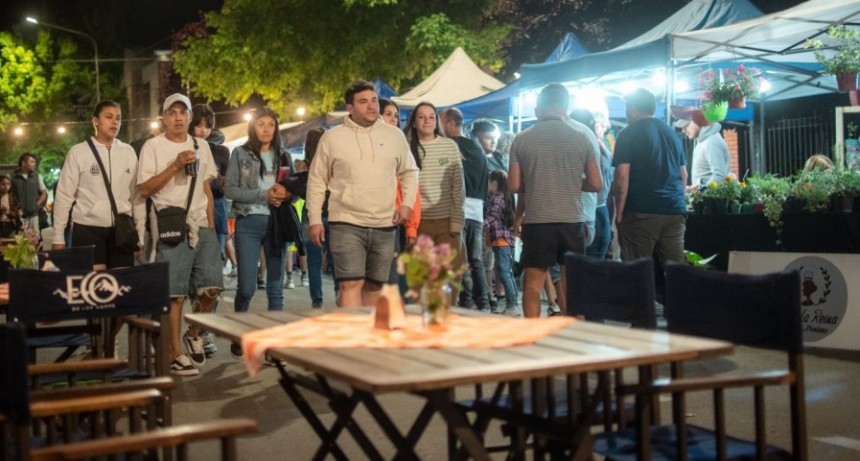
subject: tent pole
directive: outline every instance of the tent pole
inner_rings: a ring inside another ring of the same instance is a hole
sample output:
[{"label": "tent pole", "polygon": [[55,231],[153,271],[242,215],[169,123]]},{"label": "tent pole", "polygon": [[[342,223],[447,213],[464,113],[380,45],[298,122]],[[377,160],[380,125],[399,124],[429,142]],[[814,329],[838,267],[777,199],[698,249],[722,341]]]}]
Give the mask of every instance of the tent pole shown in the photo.
[{"label": "tent pole", "polygon": [[760,170],[763,174],[768,171],[768,167],[765,152],[765,140],[766,136],[765,121],[765,110],[766,96],[763,95],[760,101],[759,120],[759,147],[757,157],[757,163],[760,168]]}]

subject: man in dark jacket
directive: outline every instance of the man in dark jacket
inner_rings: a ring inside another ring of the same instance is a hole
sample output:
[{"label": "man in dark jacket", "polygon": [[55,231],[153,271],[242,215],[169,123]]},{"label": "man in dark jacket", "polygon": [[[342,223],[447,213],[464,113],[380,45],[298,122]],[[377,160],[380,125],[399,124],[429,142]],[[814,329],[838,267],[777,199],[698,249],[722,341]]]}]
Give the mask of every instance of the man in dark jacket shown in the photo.
[{"label": "man in dark jacket", "polygon": [[47,200],[47,192],[43,180],[36,170],[37,162],[36,156],[31,153],[24,153],[19,157],[18,168],[14,172],[12,176],[12,193],[16,198],[20,207],[23,211],[23,221],[25,225],[37,232],[40,230],[38,212],[45,204]]},{"label": "man in dark jacket", "polygon": [[463,158],[463,171],[465,187],[465,221],[463,236],[470,270],[463,277],[464,290],[460,294],[459,305],[466,307],[471,306],[473,299],[477,308],[483,310],[489,310],[489,292],[482,254],[484,245],[483,238],[483,209],[488,187],[488,172],[487,159],[482,148],[475,140],[467,138],[463,135],[463,114],[458,108],[448,108],[440,114],[444,134],[456,142]]}]

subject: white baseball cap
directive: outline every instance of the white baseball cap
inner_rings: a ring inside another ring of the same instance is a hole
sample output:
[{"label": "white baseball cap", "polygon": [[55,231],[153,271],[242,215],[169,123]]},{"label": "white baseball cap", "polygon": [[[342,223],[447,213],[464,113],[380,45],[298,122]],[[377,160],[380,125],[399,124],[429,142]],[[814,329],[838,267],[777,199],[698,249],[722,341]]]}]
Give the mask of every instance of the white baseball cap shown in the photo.
[{"label": "white baseball cap", "polygon": [[189,111],[192,110],[192,105],[190,99],[186,96],[180,93],[174,93],[166,98],[163,104],[163,112],[167,111],[174,103],[180,102],[184,104]]}]

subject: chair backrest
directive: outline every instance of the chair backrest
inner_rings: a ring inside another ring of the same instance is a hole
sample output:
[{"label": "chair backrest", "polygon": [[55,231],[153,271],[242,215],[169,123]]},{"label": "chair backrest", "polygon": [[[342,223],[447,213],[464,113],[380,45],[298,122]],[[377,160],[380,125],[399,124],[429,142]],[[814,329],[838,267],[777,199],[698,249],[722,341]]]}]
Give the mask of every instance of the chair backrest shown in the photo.
[{"label": "chair backrest", "polygon": [[132,315],[159,315],[167,313],[169,309],[168,265],[164,262],[127,268],[96,271],[43,272],[34,270],[16,269],[9,272],[9,296],[8,315],[11,320],[18,322],[35,322]]},{"label": "chair backrest", "polygon": [[586,320],[606,320],[630,322],[634,327],[650,329],[656,329],[654,273],[654,267],[652,259],[644,259],[628,262],[605,261],[593,259],[574,253],[567,253],[565,257],[567,284],[567,314],[572,315],[583,315]]},{"label": "chair backrest", "polygon": [[668,331],[723,340],[744,345],[779,350],[792,353],[801,353],[803,348],[801,317],[800,277],[797,271],[785,271],[761,275],[732,274],[698,269],[688,265],[668,263],[666,270],[666,300],[665,307]]},{"label": "chair backrest", "polygon": [[72,247],[55,250],[40,251],[38,254],[38,269],[46,271],[88,271],[92,270],[94,263],[94,245],[87,245],[89,246]]},{"label": "chair backrest", "polygon": [[27,370],[28,360],[26,342],[24,329],[20,325],[12,324],[1,324],[0,329],[0,413],[11,420],[18,424],[26,424],[30,422],[28,374]]}]

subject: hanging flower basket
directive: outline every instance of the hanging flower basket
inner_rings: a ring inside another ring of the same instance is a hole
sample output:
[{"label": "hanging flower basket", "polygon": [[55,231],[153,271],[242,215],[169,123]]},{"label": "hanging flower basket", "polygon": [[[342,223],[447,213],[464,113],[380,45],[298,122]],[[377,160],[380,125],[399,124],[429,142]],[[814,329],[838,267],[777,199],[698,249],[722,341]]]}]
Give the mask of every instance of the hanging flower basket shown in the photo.
[{"label": "hanging flower basket", "polygon": [[738,98],[733,98],[728,101],[728,105],[729,109],[744,109],[746,106],[746,98],[744,97],[740,97]]},{"label": "hanging flower basket", "polygon": [[728,101],[714,102],[710,102],[706,101],[703,105],[702,108],[704,116],[709,122],[713,123],[722,121],[726,119],[728,108]]},{"label": "hanging flower basket", "polygon": [[850,91],[855,91],[858,89],[857,84],[857,72],[844,72],[836,75],[837,85],[839,92],[846,93]]}]

